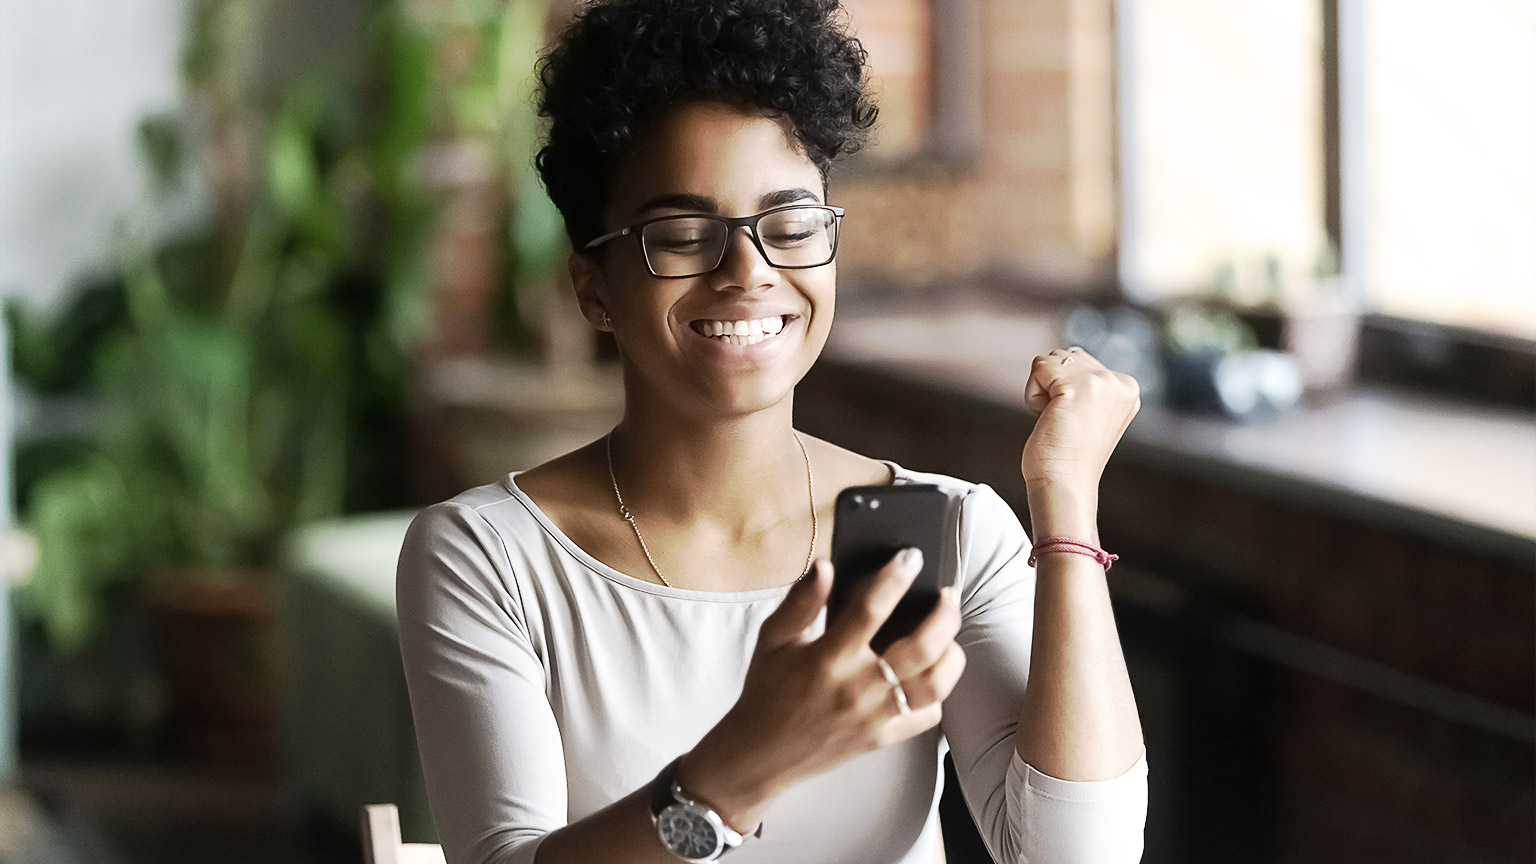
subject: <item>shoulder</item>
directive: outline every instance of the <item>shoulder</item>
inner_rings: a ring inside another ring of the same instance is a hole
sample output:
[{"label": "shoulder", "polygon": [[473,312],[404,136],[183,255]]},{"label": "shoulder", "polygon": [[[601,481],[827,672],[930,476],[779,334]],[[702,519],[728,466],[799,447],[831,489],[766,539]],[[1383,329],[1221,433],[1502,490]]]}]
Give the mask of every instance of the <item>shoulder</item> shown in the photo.
[{"label": "shoulder", "polygon": [[[962,613],[967,624],[974,625],[975,616],[1002,614],[1028,617],[1033,597],[1033,570],[1027,563],[1030,542],[1026,531],[1013,507],[988,484],[975,483],[943,474],[913,471],[897,466],[897,483],[924,483],[936,486],[950,498],[953,543],[948,554],[955,571],[952,584],[961,586]],[[1011,610],[1024,610],[1015,615]]]},{"label": "shoulder", "polygon": [[993,522],[998,520],[1017,523],[1018,519],[1011,507],[991,486],[983,483],[976,483],[944,474],[910,470],[894,463],[888,463],[894,468],[896,483],[934,485],[960,505],[962,514],[974,520]]},{"label": "shoulder", "polygon": [[922,484],[936,486],[951,497],[963,499],[982,489],[991,490],[983,484],[974,483],[948,475],[938,473],[915,471],[893,463],[888,463],[895,469],[895,482],[905,484]]},{"label": "shoulder", "polygon": [[1027,533],[1014,508],[988,484],[972,482],[944,474],[914,471],[895,465],[897,483],[929,484],[937,487],[950,498],[960,558],[966,568],[1011,557],[1029,542]]},{"label": "shoulder", "polygon": [[509,477],[499,481],[468,489],[449,499],[429,506],[418,513],[412,523],[412,533],[429,537],[466,533],[477,534],[487,530],[499,534],[502,529],[518,522],[518,512],[527,510],[519,505]]},{"label": "shoulder", "polygon": [[518,493],[509,475],[497,482],[474,487],[424,509],[414,518],[407,532],[402,553],[402,571],[407,562],[438,561],[449,565],[459,573],[469,569],[495,571],[516,570],[517,550],[525,547],[544,531],[526,497]]},{"label": "shoulder", "polygon": [[489,618],[504,619],[510,627],[524,630],[526,583],[536,558],[528,553],[538,541],[534,535],[541,530],[538,521],[514,492],[510,478],[499,482],[475,487],[422,510],[410,524],[402,545],[396,572],[397,614],[402,621],[440,615],[458,615],[467,610],[482,610]]}]

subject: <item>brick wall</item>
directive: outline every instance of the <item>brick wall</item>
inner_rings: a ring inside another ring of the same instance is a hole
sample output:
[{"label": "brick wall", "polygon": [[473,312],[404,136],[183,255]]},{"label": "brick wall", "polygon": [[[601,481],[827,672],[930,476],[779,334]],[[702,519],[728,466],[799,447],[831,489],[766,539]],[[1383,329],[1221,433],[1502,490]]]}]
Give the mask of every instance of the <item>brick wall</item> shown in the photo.
[{"label": "brick wall", "polygon": [[[922,286],[977,273],[998,273],[1065,291],[1094,287],[1113,279],[1116,189],[1114,179],[1113,35],[1110,0],[973,0],[979,26],[968,38],[971,54],[958,61],[976,64],[980,121],[973,155],[957,160],[906,160],[882,166],[878,145],[834,178],[833,198],[850,209],[839,259],[843,284],[854,290],[866,285]],[[886,113],[900,112],[904,106],[896,102]]]}]

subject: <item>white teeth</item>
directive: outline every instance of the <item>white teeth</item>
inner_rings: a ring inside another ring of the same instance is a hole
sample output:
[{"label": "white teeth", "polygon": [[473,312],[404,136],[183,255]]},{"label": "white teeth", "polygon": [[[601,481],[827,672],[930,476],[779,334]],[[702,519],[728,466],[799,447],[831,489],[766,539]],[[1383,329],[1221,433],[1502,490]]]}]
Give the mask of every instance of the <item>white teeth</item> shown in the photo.
[{"label": "white teeth", "polygon": [[774,316],[759,319],[734,321],[702,321],[697,327],[704,335],[722,339],[732,344],[752,344],[777,334],[784,329],[784,320],[782,316]]}]

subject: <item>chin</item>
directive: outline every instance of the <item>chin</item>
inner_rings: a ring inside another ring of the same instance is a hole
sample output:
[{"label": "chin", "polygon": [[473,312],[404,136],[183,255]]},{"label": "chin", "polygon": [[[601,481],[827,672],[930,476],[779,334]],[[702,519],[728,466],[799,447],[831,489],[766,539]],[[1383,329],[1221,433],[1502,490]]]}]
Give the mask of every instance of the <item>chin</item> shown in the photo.
[{"label": "chin", "polygon": [[792,379],[782,376],[764,376],[755,380],[744,381],[718,382],[720,386],[714,387],[699,401],[712,412],[731,417],[741,417],[776,407],[792,396],[802,373]]}]

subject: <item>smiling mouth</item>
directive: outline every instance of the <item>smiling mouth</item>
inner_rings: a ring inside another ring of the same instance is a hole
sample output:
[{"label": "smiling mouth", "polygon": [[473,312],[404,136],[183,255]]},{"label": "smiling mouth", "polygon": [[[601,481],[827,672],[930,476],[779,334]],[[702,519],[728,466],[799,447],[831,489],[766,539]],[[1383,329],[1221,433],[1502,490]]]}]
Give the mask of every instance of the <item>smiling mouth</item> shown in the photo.
[{"label": "smiling mouth", "polygon": [[690,325],[694,331],[708,338],[736,345],[753,345],[776,336],[797,317],[793,315],[783,315],[754,319],[729,321],[719,320],[698,320]]}]

